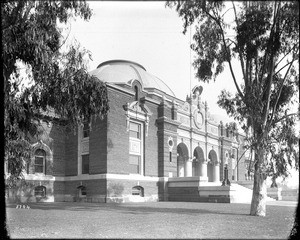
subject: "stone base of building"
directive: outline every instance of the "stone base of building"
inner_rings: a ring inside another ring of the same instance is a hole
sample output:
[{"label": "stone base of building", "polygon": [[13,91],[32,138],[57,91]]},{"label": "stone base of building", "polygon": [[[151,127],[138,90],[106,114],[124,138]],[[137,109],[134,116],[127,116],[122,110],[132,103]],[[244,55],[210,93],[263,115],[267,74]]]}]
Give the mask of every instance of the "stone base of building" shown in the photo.
[{"label": "stone base of building", "polygon": [[[38,198],[33,195],[35,186],[41,184],[41,181],[36,182],[32,181],[30,187],[7,191],[7,201],[18,203],[43,202],[80,202],[103,203],[147,202],[168,201],[201,202],[232,203],[251,203],[252,195],[252,189],[240,185],[234,182],[229,186],[222,186],[221,181],[209,182],[207,177],[176,177],[172,178],[164,177],[160,178],[142,177],[138,179],[130,178],[124,174],[116,176],[104,178],[85,180],[56,181],[50,184],[46,185],[48,194],[43,198]],[[268,189],[268,200],[280,200],[282,199],[277,188],[275,189]]]}]

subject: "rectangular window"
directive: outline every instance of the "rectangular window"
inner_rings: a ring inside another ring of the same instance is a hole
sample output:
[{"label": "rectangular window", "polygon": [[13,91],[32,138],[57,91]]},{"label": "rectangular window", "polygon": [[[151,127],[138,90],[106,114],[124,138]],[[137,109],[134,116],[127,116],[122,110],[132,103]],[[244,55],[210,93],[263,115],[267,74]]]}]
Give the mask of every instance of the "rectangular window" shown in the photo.
[{"label": "rectangular window", "polygon": [[133,173],[139,174],[140,172],[140,156],[136,155],[129,155],[129,162],[130,168],[130,172]]},{"label": "rectangular window", "polygon": [[140,124],[135,123],[131,122],[130,123],[129,132],[129,136],[133,138],[141,139],[141,128]]},{"label": "rectangular window", "polygon": [[133,174],[142,174],[143,172],[142,167],[143,169],[143,162],[142,164],[143,158],[143,134],[142,129],[143,131],[143,125],[140,123],[134,122],[130,122],[129,125],[129,172]]},{"label": "rectangular window", "polygon": [[41,157],[36,156],[35,159],[35,173],[43,173],[44,159],[45,158]]},{"label": "rectangular window", "polygon": [[89,154],[85,154],[87,155],[82,155],[82,174],[89,174]]},{"label": "rectangular window", "polygon": [[87,123],[84,123],[83,128],[83,138],[88,138],[90,135],[90,127],[89,123],[85,122]]}]

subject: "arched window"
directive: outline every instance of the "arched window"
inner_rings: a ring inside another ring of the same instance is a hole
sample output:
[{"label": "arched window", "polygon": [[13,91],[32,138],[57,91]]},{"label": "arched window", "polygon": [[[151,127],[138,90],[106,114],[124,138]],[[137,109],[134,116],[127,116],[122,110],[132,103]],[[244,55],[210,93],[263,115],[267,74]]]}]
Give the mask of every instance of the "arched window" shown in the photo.
[{"label": "arched window", "polygon": [[132,195],[143,197],[144,197],[144,188],[140,186],[136,186],[132,188]]},{"label": "arched window", "polygon": [[36,188],[35,186],[34,193],[35,197],[43,198],[46,197],[46,187],[44,186],[37,186]]},{"label": "arched window", "polygon": [[135,96],[135,101],[138,101],[139,98],[138,93],[138,86],[134,86]]},{"label": "arched window", "polygon": [[41,149],[37,149],[35,152],[35,160],[34,165],[35,173],[45,173],[45,167],[46,153],[45,151]]}]

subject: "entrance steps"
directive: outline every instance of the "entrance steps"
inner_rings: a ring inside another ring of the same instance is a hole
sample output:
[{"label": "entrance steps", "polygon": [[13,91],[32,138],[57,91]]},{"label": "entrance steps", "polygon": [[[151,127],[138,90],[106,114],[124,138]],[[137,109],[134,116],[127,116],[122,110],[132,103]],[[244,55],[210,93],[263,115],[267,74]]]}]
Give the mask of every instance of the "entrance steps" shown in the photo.
[{"label": "entrance steps", "polygon": [[[221,182],[202,182],[195,178],[176,178],[170,179],[167,185],[168,198],[167,196],[168,201],[175,201],[198,202],[205,202],[228,203],[251,203],[253,190],[233,182],[230,186],[221,186]],[[267,197],[267,201],[277,201],[273,198]]]}]

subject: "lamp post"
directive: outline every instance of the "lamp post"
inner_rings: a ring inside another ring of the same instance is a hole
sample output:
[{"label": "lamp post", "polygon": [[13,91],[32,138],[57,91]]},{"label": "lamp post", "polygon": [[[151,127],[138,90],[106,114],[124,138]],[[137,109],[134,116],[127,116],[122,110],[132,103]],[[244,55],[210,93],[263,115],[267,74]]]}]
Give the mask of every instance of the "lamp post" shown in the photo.
[{"label": "lamp post", "polygon": [[231,184],[228,178],[228,160],[226,157],[225,163],[224,174],[224,178],[222,182],[222,186],[230,186]]}]

